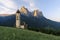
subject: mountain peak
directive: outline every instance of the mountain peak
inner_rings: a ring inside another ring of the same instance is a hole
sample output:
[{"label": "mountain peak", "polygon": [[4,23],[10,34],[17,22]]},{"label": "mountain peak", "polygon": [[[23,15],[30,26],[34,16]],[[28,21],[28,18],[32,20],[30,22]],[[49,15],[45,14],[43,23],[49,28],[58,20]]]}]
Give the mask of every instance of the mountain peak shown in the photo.
[{"label": "mountain peak", "polygon": [[37,15],[38,10],[34,10],[34,16],[38,16]]},{"label": "mountain peak", "polygon": [[26,9],[23,5],[20,10],[21,13],[27,14],[28,11],[27,8]]},{"label": "mountain peak", "polygon": [[0,16],[8,16],[13,14],[0,14]]},{"label": "mountain peak", "polygon": [[42,11],[36,10],[34,10],[34,14],[32,15],[37,16],[43,16]]}]

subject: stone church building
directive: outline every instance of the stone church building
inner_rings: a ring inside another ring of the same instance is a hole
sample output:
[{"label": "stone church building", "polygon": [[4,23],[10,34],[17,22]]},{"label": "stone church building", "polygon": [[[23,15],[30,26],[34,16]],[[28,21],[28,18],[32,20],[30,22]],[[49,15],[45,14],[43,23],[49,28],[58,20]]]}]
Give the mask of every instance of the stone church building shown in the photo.
[{"label": "stone church building", "polygon": [[27,24],[25,22],[21,23],[21,19],[20,14],[22,13],[18,10],[17,9],[16,16],[16,28],[26,29],[27,28]]}]

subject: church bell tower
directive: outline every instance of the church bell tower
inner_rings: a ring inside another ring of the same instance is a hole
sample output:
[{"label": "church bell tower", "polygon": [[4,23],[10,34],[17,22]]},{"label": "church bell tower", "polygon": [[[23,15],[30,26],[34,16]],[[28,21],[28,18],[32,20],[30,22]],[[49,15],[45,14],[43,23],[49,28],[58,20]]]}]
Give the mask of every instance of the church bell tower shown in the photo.
[{"label": "church bell tower", "polygon": [[16,28],[20,28],[21,24],[20,26],[20,12],[21,11],[17,10],[16,15]]}]

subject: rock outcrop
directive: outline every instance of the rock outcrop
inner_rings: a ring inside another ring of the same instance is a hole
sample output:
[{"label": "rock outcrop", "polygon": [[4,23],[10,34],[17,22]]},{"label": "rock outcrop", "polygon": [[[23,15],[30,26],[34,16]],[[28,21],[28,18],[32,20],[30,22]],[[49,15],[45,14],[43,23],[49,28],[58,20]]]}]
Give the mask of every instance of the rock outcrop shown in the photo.
[{"label": "rock outcrop", "polygon": [[26,16],[28,11],[27,9],[27,7],[26,9],[23,5],[20,10],[20,12],[25,14]]},{"label": "rock outcrop", "polygon": [[34,12],[29,12],[29,10],[23,6],[22,6],[20,10],[21,13],[27,15],[31,16],[29,15],[31,15],[35,17],[42,16],[43,16],[42,11],[36,10],[32,11]]},{"label": "rock outcrop", "polygon": [[42,11],[36,10],[34,10],[33,16],[43,16]]}]

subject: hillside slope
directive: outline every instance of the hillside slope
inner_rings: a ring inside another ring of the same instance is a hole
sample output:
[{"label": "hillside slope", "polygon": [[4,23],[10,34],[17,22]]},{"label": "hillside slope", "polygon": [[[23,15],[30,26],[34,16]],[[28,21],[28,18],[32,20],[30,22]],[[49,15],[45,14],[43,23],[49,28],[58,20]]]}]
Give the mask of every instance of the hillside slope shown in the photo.
[{"label": "hillside slope", "polygon": [[[30,29],[39,30],[40,32],[41,29],[45,29],[45,28],[49,29],[50,28],[54,30],[55,32],[55,30],[58,31],[59,30],[60,32],[60,22],[56,22],[48,19],[44,17],[43,13],[41,12],[43,11],[35,10],[31,12],[26,8],[24,6],[19,10],[20,12],[20,17],[21,21],[20,19],[21,23],[25,22],[26,23],[28,27],[26,28]],[[14,15],[4,16],[0,16],[0,26],[6,26],[15,27],[16,25],[15,26],[16,22],[16,14],[12,14]]]},{"label": "hillside slope", "polygon": [[0,27],[0,40],[60,40],[60,36],[56,36],[44,34],[39,32],[37,32],[26,30],[13,28],[5,27]]},{"label": "hillside slope", "polygon": [[[42,16],[40,17],[28,16],[27,16],[23,14],[21,14],[20,18],[21,16],[21,21],[26,22],[24,23],[28,24],[28,28],[33,28],[31,27],[39,29],[37,28],[44,28],[48,27],[52,28],[56,30],[56,29],[59,30],[60,30],[60,23],[58,22],[53,21],[46,18]],[[16,17],[15,13],[14,15],[8,16],[3,16],[5,17],[1,16],[0,17],[0,26],[13,26],[11,27],[15,26],[16,20],[14,19],[16,19],[15,15]]]}]

